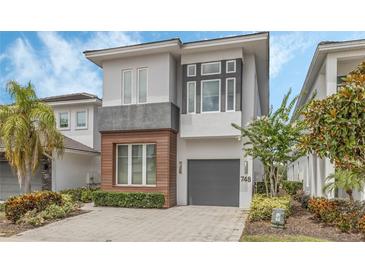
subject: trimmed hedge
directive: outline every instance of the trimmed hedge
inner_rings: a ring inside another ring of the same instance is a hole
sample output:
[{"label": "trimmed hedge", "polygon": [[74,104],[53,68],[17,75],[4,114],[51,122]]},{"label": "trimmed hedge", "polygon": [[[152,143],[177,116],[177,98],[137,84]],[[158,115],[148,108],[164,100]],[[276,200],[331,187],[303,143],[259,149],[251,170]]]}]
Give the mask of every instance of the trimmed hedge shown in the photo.
[{"label": "trimmed hedge", "polygon": [[42,211],[52,204],[58,205],[62,205],[62,197],[60,193],[48,191],[41,191],[37,192],[34,192],[27,194],[12,197],[7,200],[5,204],[5,214],[7,219],[15,223],[17,221],[28,212],[31,211],[39,212]]},{"label": "trimmed hedge", "polygon": [[92,202],[92,193],[95,191],[99,190],[99,188],[94,188],[80,187],[82,188],[68,189],[60,191],[61,194],[67,194],[71,196],[74,201],[76,201],[86,203]]},{"label": "trimmed hedge", "polygon": [[114,192],[96,191],[92,193],[95,206],[110,206],[117,207],[138,208],[162,208],[165,202],[164,194],[160,193],[154,193],[132,192]]},{"label": "trimmed hedge", "polygon": [[268,197],[264,195],[256,194],[253,198],[251,204],[249,215],[249,220],[252,221],[271,220],[272,214],[272,210],[275,208],[281,208],[285,210],[285,216],[288,217],[291,212],[291,196],[272,197]]},{"label": "trimmed hedge", "polygon": [[297,194],[298,191],[303,189],[303,183],[299,181],[282,181],[281,184],[282,188],[287,194],[292,195],[292,196]]}]

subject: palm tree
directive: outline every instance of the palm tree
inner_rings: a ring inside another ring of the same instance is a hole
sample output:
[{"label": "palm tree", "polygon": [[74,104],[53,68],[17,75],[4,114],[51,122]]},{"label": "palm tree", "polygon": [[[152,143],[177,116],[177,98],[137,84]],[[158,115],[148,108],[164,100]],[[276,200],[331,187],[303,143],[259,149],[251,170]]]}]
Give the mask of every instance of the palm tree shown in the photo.
[{"label": "palm tree", "polygon": [[335,173],[331,174],[326,178],[326,182],[329,182],[324,186],[323,190],[331,192],[331,191],[339,189],[343,189],[347,194],[348,195],[350,200],[353,201],[353,191],[354,189],[358,191],[363,191],[364,185],[364,178],[358,173],[353,172],[353,171],[341,169],[336,169]]},{"label": "palm tree", "polygon": [[7,83],[6,89],[12,99],[12,104],[8,105],[0,106],[0,138],[5,148],[5,156],[11,165],[16,171],[20,188],[27,193],[31,191],[31,178],[37,169],[43,155],[52,155],[53,151],[62,154],[63,152],[63,135],[57,130],[53,109],[44,103],[38,100],[33,86],[30,82],[26,85],[22,86],[14,80]]}]

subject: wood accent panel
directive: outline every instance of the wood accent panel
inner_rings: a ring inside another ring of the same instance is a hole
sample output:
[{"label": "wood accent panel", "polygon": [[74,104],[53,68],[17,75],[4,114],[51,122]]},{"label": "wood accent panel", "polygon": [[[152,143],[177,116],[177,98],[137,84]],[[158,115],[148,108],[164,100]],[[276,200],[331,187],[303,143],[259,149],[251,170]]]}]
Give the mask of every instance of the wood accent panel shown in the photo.
[{"label": "wood accent panel", "polygon": [[[165,203],[164,207],[171,207],[176,205],[176,162],[177,140],[176,132],[169,130],[160,130],[152,131],[135,131],[108,133],[101,133],[101,189],[107,191],[136,192],[162,192],[165,196]],[[134,143],[152,143],[156,144],[156,187],[146,186],[116,186],[116,144],[132,144]]]}]

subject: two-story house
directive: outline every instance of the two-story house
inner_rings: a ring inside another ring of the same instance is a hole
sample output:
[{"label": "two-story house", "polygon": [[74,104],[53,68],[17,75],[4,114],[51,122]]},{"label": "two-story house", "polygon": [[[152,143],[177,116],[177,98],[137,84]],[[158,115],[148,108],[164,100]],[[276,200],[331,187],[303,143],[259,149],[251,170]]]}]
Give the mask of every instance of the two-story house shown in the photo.
[{"label": "two-story house", "polygon": [[232,127],[231,122],[243,126],[256,117],[268,113],[269,105],[269,33],[257,33],[252,34],[186,43],[176,39],[98,50],[90,50],[83,52],[87,58],[104,70],[102,107],[98,111],[98,128],[101,134],[101,189],[111,191],[125,191],[160,192],[165,195],[165,207],[180,205],[201,205],[238,206],[248,209],[251,199],[253,181],[262,180],[262,168],[259,162],[243,155],[240,132]]},{"label": "two-story house", "polygon": [[[320,42],[315,52],[305,79],[296,107],[297,109],[307,103],[312,94],[316,91],[316,98],[321,99],[333,94],[337,91],[337,87],[341,84],[342,78],[358,66],[361,62],[365,60],[365,40],[353,40],[355,41],[333,42]],[[335,171],[335,168],[329,159],[323,159],[313,154],[301,158],[291,164],[288,169],[288,178],[291,180],[303,181],[305,192],[313,196],[324,196],[323,187],[326,181],[326,177]],[[357,192],[353,194],[355,198],[365,200],[364,192]],[[333,193],[328,195],[335,195],[341,197],[347,195],[339,190],[339,193]]]},{"label": "two-story house", "polygon": [[[64,136],[64,146],[65,150],[63,155],[58,157],[56,153],[50,158],[45,155],[38,171],[33,177],[31,182],[32,190],[52,190],[57,191],[65,189],[81,187],[91,183],[98,183],[100,179],[100,135],[96,127],[97,111],[99,106],[101,106],[101,99],[92,94],[84,93],[71,94],[44,98],[41,100],[49,105],[53,108],[56,119],[57,127]],[[20,194],[21,190],[15,173],[5,159],[4,150],[0,143],[0,200],[4,200],[11,196]]]}]

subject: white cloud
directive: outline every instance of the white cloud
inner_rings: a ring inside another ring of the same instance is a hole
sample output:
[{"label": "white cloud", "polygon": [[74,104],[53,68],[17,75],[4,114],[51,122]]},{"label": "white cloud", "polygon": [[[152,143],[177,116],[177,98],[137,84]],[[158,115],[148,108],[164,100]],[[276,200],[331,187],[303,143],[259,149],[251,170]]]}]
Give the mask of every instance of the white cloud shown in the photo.
[{"label": "white cloud", "polygon": [[304,51],[314,43],[314,40],[308,36],[302,33],[295,32],[291,33],[271,35],[270,40],[270,77],[274,78],[279,75],[284,65],[297,56],[295,55]]},{"label": "white cloud", "polygon": [[140,42],[140,36],[136,33],[112,32],[96,32],[91,34],[87,40],[83,40],[79,38],[65,38],[61,34],[54,32],[39,32],[38,37],[41,44],[40,48],[35,49],[27,39],[23,38],[19,38],[2,53],[0,61],[5,68],[1,69],[4,71],[0,77],[0,85],[3,87],[8,80],[16,80],[23,84],[32,81],[36,88],[38,96],[42,97],[63,94],[73,92],[89,92],[101,96],[102,90],[102,82],[100,70],[92,63],[85,58],[82,52],[87,49],[97,49],[127,45]]}]

